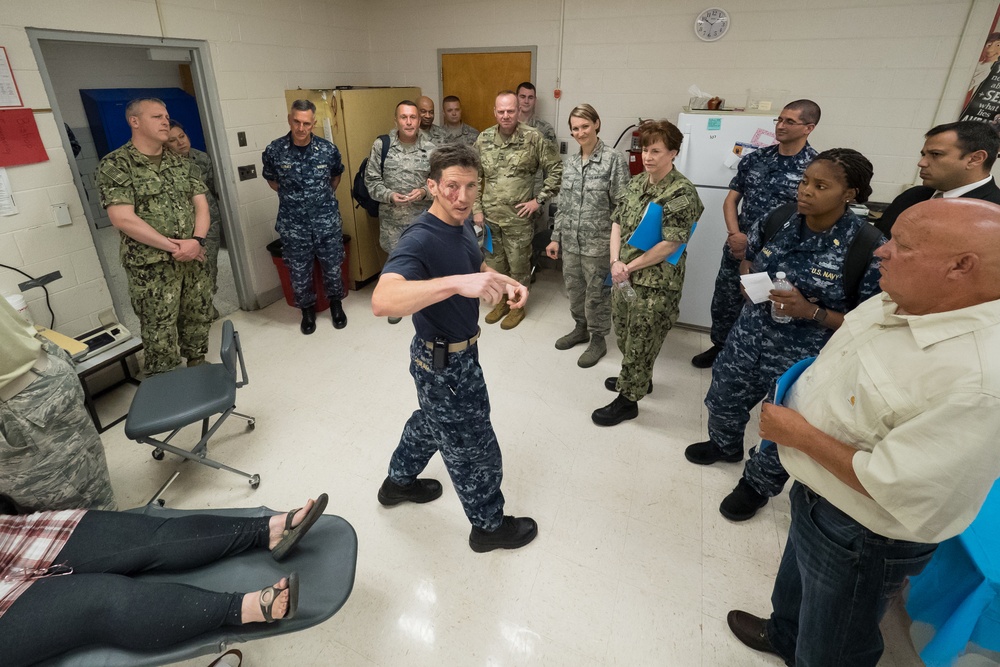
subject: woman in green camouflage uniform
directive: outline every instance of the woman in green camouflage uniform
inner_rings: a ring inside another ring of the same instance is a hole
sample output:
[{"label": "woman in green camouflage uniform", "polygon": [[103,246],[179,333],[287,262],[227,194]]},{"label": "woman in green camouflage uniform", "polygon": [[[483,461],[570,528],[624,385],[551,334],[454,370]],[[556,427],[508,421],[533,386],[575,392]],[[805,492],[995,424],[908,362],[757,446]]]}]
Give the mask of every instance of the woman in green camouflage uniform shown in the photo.
[{"label": "woman in green camouflage uniform", "polygon": [[[592,418],[597,425],[609,426],[637,417],[637,402],[650,391],[653,365],[667,334],[677,320],[685,270],[686,252],[674,264],[664,260],[688,240],[692,227],[704,209],[694,185],[672,165],[684,139],[681,133],[670,121],[645,121],[640,127],[644,172],[632,178],[626,189],[623,201],[613,216],[610,251],[612,281],[616,285],[630,284],[635,293],[634,298],[625,297],[628,290],[614,289],[612,296],[612,314],[619,348],[623,355],[621,373],[604,381],[607,389],[619,392],[619,396],[609,405],[594,411]],[[660,241],[645,251],[627,243],[646,214],[650,204],[661,206]]]},{"label": "woman in green camouflage uniform", "polygon": [[563,276],[575,325],[575,329],[555,342],[556,349],[565,350],[589,341],[589,345],[576,363],[583,368],[594,366],[607,350],[605,340],[611,325],[610,289],[605,285],[613,211],[623,196],[629,177],[624,154],[606,146],[599,138],[600,118],[591,105],[585,104],[573,108],[568,119],[571,133],[580,145],[580,151],[565,162],[551,242],[546,248],[547,257],[557,259],[561,249],[563,260]]}]

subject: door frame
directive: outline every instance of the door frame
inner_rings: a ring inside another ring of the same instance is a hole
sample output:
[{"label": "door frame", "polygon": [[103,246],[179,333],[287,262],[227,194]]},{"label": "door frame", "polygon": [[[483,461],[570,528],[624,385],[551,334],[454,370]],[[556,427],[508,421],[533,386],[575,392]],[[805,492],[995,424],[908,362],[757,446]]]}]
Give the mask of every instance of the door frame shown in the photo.
[{"label": "door frame", "polygon": [[[215,157],[216,171],[223,176],[218,181],[219,203],[223,213],[222,223],[227,242],[239,305],[242,310],[253,310],[260,307],[252,287],[248,270],[250,255],[246,236],[240,219],[233,162],[225,136],[224,118],[211,59],[210,47],[207,41],[185,39],[68,31],[27,27],[26,32],[32,48],[57,127],[62,128],[64,123],[42,50],[40,41],[51,41],[97,45],[124,46],[161,49],[166,48],[185,50],[190,54],[191,72],[207,145]],[[82,178],[75,160],[67,159],[81,203],[87,202]],[[96,225],[89,207],[82,205],[96,248]],[[72,156],[72,150],[65,132],[59,131],[66,155]],[[110,274],[107,259],[98,253],[105,276]]]}]

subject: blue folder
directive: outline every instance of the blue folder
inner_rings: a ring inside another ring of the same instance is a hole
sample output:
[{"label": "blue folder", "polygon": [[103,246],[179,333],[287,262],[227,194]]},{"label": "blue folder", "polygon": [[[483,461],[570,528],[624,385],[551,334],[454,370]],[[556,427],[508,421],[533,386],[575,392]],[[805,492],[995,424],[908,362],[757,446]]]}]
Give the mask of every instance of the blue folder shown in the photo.
[{"label": "blue folder", "polygon": [[[803,359],[796,363],[783,373],[777,380],[774,400],[774,404],[779,405],[784,405],[789,391],[796,381],[807,368],[815,361],[816,357],[814,356]],[[762,440],[759,446],[761,450],[773,444],[773,441],[767,440]]]},{"label": "blue folder", "polygon": [[[663,206],[650,201],[638,226],[626,243],[645,252],[662,241],[662,226]],[[676,265],[685,251],[687,243],[682,243],[677,249],[665,258],[665,262]],[[689,236],[693,234],[697,226],[697,222],[692,224]]]},{"label": "blue folder", "polygon": [[492,236],[489,225],[484,221],[483,223],[484,227],[484,239],[483,246],[489,253],[493,254],[493,241]]}]

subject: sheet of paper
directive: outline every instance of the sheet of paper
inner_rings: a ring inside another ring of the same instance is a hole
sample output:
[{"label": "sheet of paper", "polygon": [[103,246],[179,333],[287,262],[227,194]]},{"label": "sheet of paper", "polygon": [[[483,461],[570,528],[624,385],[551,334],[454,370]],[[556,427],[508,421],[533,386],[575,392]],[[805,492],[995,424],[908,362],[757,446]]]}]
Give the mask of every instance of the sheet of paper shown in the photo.
[{"label": "sheet of paper", "polygon": [[19,213],[14,202],[10,184],[6,169],[0,166],[0,216],[11,216]]},{"label": "sheet of paper", "polygon": [[0,107],[19,107],[23,106],[5,47],[0,46]]},{"label": "sheet of paper", "polygon": [[741,275],[740,279],[745,291],[753,303],[758,304],[769,300],[769,293],[774,287],[770,278],[766,272],[758,272],[749,274]]},{"label": "sheet of paper", "polygon": [[47,161],[48,157],[44,147],[31,109],[0,110],[0,166],[6,167]]}]

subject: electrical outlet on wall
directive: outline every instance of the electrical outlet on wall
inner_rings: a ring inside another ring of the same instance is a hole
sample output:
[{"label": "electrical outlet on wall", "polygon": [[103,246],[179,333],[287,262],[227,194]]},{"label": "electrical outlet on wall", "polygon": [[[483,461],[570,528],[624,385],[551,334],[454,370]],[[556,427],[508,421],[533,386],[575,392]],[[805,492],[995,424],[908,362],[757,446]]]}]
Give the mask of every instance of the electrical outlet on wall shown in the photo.
[{"label": "electrical outlet on wall", "polygon": [[567,152],[567,142],[565,141],[561,141],[560,144],[560,154],[566,154]]},{"label": "electrical outlet on wall", "polygon": [[256,169],[256,165],[250,164],[252,165],[238,166],[238,172],[240,181],[243,181],[257,178]]}]

